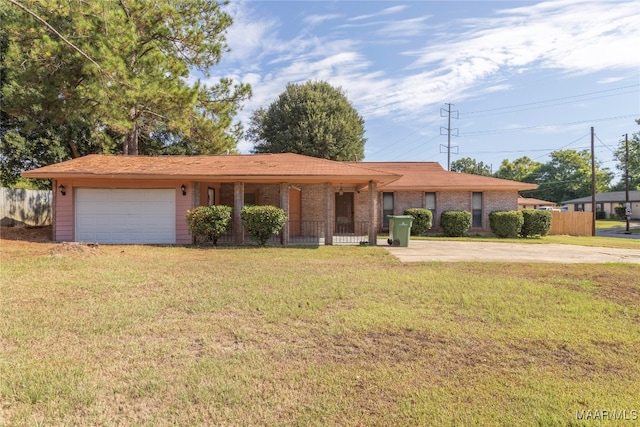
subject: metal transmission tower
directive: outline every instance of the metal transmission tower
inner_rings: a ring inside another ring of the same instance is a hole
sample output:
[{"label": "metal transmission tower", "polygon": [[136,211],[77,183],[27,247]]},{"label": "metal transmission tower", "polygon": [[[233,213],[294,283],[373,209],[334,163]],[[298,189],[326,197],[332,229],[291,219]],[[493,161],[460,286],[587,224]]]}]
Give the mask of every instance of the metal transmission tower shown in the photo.
[{"label": "metal transmission tower", "polygon": [[[442,117],[446,117],[443,113],[447,112],[446,116],[448,119],[448,124],[446,128],[442,127],[440,129],[440,134],[444,135],[443,131],[446,130],[447,134],[448,140],[447,146],[445,147],[441,143],[440,147],[447,149],[447,170],[450,171],[450,166],[451,148],[451,141],[452,131],[455,132],[454,136],[458,136],[458,128],[452,129],[451,124],[452,113],[455,114],[453,118],[458,119],[459,117],[459,111],[452,111],[451,108],[454,104],[449,103],[445,103],[448,107],[447,109],[441,108],[440,112]],[[458,154],[458,147],[454,145],[455,154]]]}]

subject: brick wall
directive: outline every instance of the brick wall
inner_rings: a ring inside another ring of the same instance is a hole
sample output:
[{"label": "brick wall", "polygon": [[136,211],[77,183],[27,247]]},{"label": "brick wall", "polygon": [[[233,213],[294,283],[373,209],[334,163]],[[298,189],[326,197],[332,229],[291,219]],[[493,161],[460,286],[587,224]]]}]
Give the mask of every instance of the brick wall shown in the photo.
[{"label": "brick wall", "polygon": [[234,204],[234,185],[231,183],[224,183],[220,185],[219,204],[229,206],[233,208]]},{"label": "brick wall", "polygon": [[425,200],[424,192],[398,192],[394,194],[394,215],[403,215],[405,210],[409,208],[424,208],[424,198]]},{"label": "brick wall", "polygon": [[324,222],[325,218],[325,210],[324,206],[325,196],[325,184],[303,184],[301,185],[295,185],[301,189],[301,221],[307,221]]},{"label": "brick wall", "polygon": [[280,205],[280,184],[269,184],[267,185],[259,185],[257,188],[257,204],[263,206],[269,205],[279,207]]},{"label": "brick wall", "polygon": [[[433,231],[439,231],[439,224],[440,216],[443,211],[454,210],[459,210],[472,211],[472,192],[436,192],[436,211],[433,220]],[[517,200],[518,196],[517,192],[483,192],[483,225],[482,230],[486,231],[490,230],[489,223],[489,213],[496,210],[518,210]],[[394,215],[402,215],[407,208],[424,207],[424,192],[394,192]],[[382,193],[380,193],[378,199],[378,217],[377,221],[380,228],[382,227]]]}]

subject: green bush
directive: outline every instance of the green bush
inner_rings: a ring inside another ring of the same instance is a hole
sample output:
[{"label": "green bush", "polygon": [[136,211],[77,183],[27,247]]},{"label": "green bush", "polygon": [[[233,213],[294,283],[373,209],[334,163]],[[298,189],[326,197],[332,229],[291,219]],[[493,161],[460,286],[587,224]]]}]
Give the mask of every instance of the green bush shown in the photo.
[{"label": "green bush", "polygon": [[520,234],[523,237],[546,236],[551,226],[552,216],[551,211],[528,209],[526,209],[521,211],[523,215],[524,222]]},{"label": "green bush", "polygon": [[241,217],[244,227],[249,233],[253,239],[257,241],[260,246],[264,246],[272,234],[273,235],[278,234],[282,229],[287,220],[286,212],[282,209],[274,206],[245,206],[241,212]]},{"label": "green bush", "polygon": [[413,220],[411,230],[411,235],[424,235],[432,226],[432,213],[429,209],[419,208],[409,208],[404,211],[404,215],[409,215],[413,217]]},{"label": "green bush", "polygon": [[621,220],[625,220],[626,218],[625,211],[626,213],[626,208],[623,206],[619,206],[614,208],[615,214],[617,219]]},{"label": "green bush", "polygon": [[462,237],[467,233],[471,225],[471,221],[472,217],[470,212],[466,211],[445,211],[441,213],[440,224],[443,230],[444,235],[448,237]]},{"label": "green bush", "polygon": [[232,208],[228,206],[200,206],[187,211],[186,215],[189,229],[192,235],[206,237],[213,241],[216,246],[218,238],[226,233],[231,222],[231,218]]},{"label": "green bush", "polygon": [[494,211],[489,213],[490,228],[495,235],[502,238],[517,238],[519,235],[524,222],[524,218],[521,211]]},{"label": "green bush", "polygon": [[596,211],[596,220],[603,220],[607,218],[607,216],[605,211]]}]

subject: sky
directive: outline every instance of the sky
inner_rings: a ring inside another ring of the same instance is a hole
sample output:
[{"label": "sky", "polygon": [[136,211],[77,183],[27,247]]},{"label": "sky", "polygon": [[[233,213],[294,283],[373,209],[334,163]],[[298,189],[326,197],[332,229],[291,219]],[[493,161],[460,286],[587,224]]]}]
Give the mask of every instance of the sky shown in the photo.
[{"label": "sky", "polygon": [[[549,162],[551,152],[562,149],[590,150],[592,126],[595,133],[595,159],[616,174],[615,183],[621,177],[612,154],[625,135],[640,131],[634,120],[640,118],[640,1],[368,1],[232,1],[224,8],[235,19],[226,36],[230,50],[211,71],[211,83],[224,76],[252,85],[253,94],[238,117],[247,129],[251,112],[260,107],[267,108],[285,89],[287,84],[319,79],[341,89],[365,122],[365,161],[435,161],[447,168],[448,151],[452,162],[468,156],[491,167],[494,173],[503,161],[526,156],[538,162]],[[244,140],[237,145],[242,154],[251,152],[252,144]],[[448,110],[452,110],[450,127],[448,123]],[[451,129],[450,152],[447,127]]]}]

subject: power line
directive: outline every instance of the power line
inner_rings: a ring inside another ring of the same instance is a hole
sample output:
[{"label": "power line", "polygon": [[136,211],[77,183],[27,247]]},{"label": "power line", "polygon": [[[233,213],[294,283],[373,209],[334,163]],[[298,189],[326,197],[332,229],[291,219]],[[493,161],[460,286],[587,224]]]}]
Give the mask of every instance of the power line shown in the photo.
[{"label": "power line", "polygon": [[564,97],[554,98],[554,99],[531,102],[532,103],[517,104],[509,106],[495,108],[482,110],[478,110],[470,112],[466,112],[467,115],[501,110],[522,107],[563,100],[568,99],[579,98],[584,96],[615,91],[624,89],[635,88],[640,87],[640,84],[631,85],[615,88],[598,91],[589,92],[581,94]]},{"label": "power line", "polygon": [[[391,158],[393,159],[397,159],[419,149],[425,148],[424,145],[419,144],[417,145],[412,147],[408,150],[402,151],[404,152],[397,153]],[[427,144],[433,141],[439,137],[441,135],[437,135],[424,143]]]},{"label": "power line", "polygon": [[[568,102],[563,102],[526,108],[508,111],[498,112],[486,114],[478,115],[474,115],[468,118],[479,118],[505,114],[509,113],[513,113],[527,111],[536,109],[545,108],[562,105],[570,104],[577,101],[566,101]],[[581,99],[578,101],[584,101],[605,98],[640,91],[640,88],[633,90],[619,93]],[[499,109],[505,109],[510,107],[504,107]],[[467,115],[472,113],[466,113]]]},{"label": "power line", "polygon": [[507,133],[517,132],[535,129],[551,127],[564,126],[605,121],[612,120],[628,118],[633,117],[637,117],[640,113],[636,113],[628,115],[608,117],[604,118],[593,119],[562,123],[531,126],[507,129],[492,130],[478,131],[467,132],[462,134],[462,136],[475,135],[481,135]]}]

